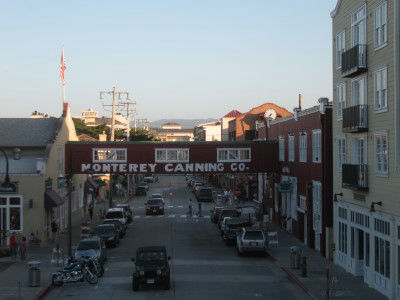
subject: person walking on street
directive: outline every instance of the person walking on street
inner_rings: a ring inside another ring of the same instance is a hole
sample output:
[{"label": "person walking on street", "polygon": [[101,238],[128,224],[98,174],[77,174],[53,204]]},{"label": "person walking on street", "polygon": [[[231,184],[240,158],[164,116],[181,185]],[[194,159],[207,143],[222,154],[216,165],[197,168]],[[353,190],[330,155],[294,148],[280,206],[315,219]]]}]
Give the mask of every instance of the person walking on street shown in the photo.
[{"label": "person walking on street", "polygon": [[93,205],[94,204],[90,203],[88,208],[90,219],[91,221],[93,217]]},{"label": "person walking on street", "polygon": [[192,211],[192,200],[190,197],[189,202],[189,210],[188,214],[189,212],[189,217],[191,218],[193,214]]},{"label": "person walking on street", "polygon": [[27,246],[26,242],[26,238],[27,237],[23,236],[21,242],[20,240],[19,249],[21,262],[25,261],[26,259],[26,250]]},{"label": "person walking on street", "polygon": [[53,217],[53,221],[51,222],[52,238],[53,243],[55,242],[55,238],[58,230],[58,226],[54,218]]},{"label": "person walking on street", "polygon": [[201,217],[202,217],[202,205],[200,201],[198,201],[198,216]]},{"label": "person walking on street", "polygon": [[9,245],[11,257],[12,258],[12,262],[16,262],[17,248],[17,244],[16,239],[14,233],[12,233],[9,240]]}]

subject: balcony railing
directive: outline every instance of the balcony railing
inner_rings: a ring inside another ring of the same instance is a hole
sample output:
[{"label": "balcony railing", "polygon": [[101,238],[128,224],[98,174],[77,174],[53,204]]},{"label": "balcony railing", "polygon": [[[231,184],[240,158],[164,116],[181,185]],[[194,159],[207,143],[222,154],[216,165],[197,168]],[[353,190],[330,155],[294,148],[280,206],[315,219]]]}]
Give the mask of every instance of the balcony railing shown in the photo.
[{"label": "balcony railing", "polygon": [[343,113],[342,132],[363,132],[368,131],[368,105],[364,104],[360,104],[362,105],[357,105],[349,107],[343,109]]},{"label": "balcony railing", "polygon": [[341,71],[343,77],[352,77],[360,73],[367,71],[367,46],[364,44],[359,44],[341,54],[342,56],[342,62]]},{"label": "balcony railing", "polygon": [[368,165],[364,164],[343,164],[342,167],[342,187],[347,188],[355,190],[362,190],[367,191],[368,189]]}]

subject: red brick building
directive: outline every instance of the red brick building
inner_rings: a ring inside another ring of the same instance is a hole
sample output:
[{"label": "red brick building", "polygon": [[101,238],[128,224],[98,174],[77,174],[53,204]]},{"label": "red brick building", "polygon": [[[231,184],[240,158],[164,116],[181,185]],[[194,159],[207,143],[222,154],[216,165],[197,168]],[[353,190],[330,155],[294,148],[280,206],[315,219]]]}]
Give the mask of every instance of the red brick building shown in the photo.
[{"label": "red brick building", "polygon": [[258,137],[279,141],[279,173],[264,174],[264,208],[274,222],[289,231],[308,246],[320,251],[322,255],[327,256],[326,248],[327,236],[331,236],[332,220],[332,107],[326,98],[320,98],[319,105],[302,111],[300,108],[295,110],[292,116],[266,121],[264,126],[258,126]]}]

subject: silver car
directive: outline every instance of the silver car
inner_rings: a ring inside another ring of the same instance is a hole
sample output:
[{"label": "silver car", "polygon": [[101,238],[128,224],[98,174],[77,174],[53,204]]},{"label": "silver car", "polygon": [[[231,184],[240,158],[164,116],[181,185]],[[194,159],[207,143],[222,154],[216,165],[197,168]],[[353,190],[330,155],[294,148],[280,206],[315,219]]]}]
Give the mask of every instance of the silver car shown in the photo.
[{"label": "silver car", "polygon": [[245,253],[256,252],[260,252],[266,254],[267,248],[267,239],[265,233],[261,229],[248,227],[243,227],[237,236],[236,244],[238,255],[242,255]]}]

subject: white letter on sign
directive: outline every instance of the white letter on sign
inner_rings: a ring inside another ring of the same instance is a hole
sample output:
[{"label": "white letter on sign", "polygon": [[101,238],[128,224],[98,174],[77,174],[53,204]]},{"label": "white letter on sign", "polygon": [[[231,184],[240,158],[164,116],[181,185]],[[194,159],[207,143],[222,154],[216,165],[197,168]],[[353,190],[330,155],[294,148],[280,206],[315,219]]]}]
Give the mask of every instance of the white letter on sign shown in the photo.
[{"label": "white letter on sign", "polygon": [[237,171],[237,163],[232,163],[231,166],[231,171]]},{"label": "white letter on sign", "polygon": [[89,170],[91,168],[91,164],[82,164],[81,167],[81,171],[84,172],[87,170]]},{"label": "white letter on sign", "polygon": [[239,166],[238,165],[240,171],[244,171],[246,167],[244,163],[240,163]]},{"label": "white letter on sign", "polygon": [[172,172],[173,170],[173,164],[166,164],[165,167],[165,171],[168,172]]}]

